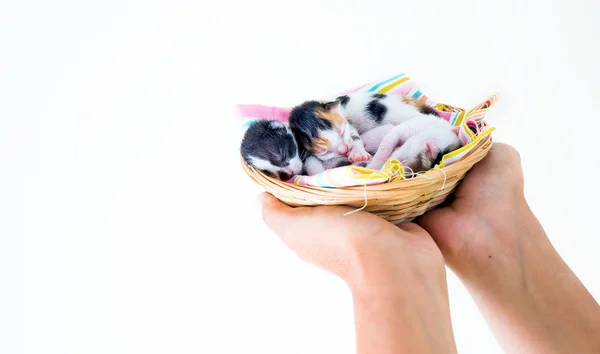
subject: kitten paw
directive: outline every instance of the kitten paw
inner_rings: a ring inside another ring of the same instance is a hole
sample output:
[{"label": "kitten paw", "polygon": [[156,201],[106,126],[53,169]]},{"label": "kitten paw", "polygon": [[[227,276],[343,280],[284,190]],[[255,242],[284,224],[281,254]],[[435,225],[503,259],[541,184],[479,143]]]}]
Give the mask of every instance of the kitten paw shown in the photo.
[{"label": "kitten paw", "polygon": [[352,150],[348,155],[348,162],[353,163],[367,161],[371,158],[371,155],[367,152],[363,150],[361,151]]}]

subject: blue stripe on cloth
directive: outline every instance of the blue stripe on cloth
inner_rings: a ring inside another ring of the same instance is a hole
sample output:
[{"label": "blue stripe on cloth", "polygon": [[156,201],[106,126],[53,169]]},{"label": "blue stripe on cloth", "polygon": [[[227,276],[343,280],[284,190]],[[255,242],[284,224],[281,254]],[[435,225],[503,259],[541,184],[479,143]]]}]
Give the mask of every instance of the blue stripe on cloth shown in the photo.
[{"label": "blue stripe on cloth", "polygon": [[452,116],[451,117],[452,122],[450,123],[454,126],[456,124],[458,116],[459,116],[459,113],[457,112],[453,112]]}]

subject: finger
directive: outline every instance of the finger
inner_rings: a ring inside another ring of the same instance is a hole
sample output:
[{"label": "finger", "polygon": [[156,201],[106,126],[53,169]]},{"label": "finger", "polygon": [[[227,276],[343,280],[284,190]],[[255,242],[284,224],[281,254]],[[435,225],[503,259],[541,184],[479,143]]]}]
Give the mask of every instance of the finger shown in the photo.
[{"label": "finger", "polygon": [[523,173],[522,162],[521,157],[518,151],[513,147],[509,145],[501,143],[498,143],[492,146],[494,156],[494,162],[496,169],[502,171],[505,175],[508,174],[516,178],[516,180],[523,180]]},{"label": "finger", "polygon": [[522,193],[524,182],[520,156],[516,149],[509,145],[501,143],[494,143],[486,157],[481,161],[473,166],[466,176],[465,181],[459,185],[455,193],[455,198],[464,198],[469,199],[487,197],[485,198],[499,197]]},{"label": "finger", "polygon": [[508,159],[515,162],[516,163],[520,163],[521,161],[520,155],[518,151],[512,146],[504,143],[496,142],[492,145],[491,149],[494,153],[501,154],[504,156]]},{"label": "finger", "polygon": [[488,169],[492,169],[496,172],[501,173],[514,173],[516,169],[521,169],[521,160],[520,155],[515,148],[507,144],[495,142],[492,146],[488,154],[482,162]]},{"label": "finger", "polygon": [[416,223],[411,222],[409,223],[402,223],[398,225],[399,228],[409,233],[422,236],[429,236],[428,232]]},{"label": "finger", "polygon": [[263,192],[258,196],[262,206],[262,218],[266,225],[274,232],[280,236],[284,233],[285,229],[290,227],[289,223],[291,218],[291,212],[294,209],[280,201],[269,193]]}]

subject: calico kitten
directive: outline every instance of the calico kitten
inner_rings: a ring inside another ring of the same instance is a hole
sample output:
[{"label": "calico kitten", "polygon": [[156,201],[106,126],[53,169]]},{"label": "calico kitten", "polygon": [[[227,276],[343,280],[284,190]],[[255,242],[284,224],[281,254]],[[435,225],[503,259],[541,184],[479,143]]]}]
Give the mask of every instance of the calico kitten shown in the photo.
[{"label": "calico kitten", "polygon": [[336,101],[326,102],[313,101],[304,102],[292,109],[289,119],[289,124],[298,141],[299,147],[307,151],[307,155],[312,155],[323,161],[341,157],[347,157],[349,163],[356,163],[366,161],[370,159],[370,154],[365,151],[363,143],[356,129],[343,118],[343,116],[339,115],[336,108],[340,103]]},{"label": "calico kitten", "polygon": [[288,181],[294,176],[302,173],[303,165],[296,140],[288,125],[279,121],[262,119],[252,123],[248,128],[245,133],[241,143],[241,154],[245,162],[264,173],[270,177],[279,179],[283,181]]}]

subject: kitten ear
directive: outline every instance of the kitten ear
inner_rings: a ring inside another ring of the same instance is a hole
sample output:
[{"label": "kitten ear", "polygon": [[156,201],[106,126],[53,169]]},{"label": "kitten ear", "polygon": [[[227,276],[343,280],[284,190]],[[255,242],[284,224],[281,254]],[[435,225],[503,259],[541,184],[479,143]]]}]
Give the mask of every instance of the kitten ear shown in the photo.
[{"label": "kitten ear", "polygon": [[436,145],[432,142],[431,141],[426,143],[426,152],[430,158],[431,157],[433,160],[439,154],[439,150]]},{"label": "kitten ear", "polygon": [[273,120],[269,122],[269,127],[272,129],[279,129],[285,127],[283,123],[282,122],[275,120]]},{"label": "kitten ear", "polygon": [[332,101],[325,103],[324,106],[326,110],[330,110],[336,107],[339,103],[339,101]]},{"label": "kitten ear", "polygon": [[460,130],[460,127],[458,126],[453,126],[452,129],[451,129],[454,134],[458,135]]}]

